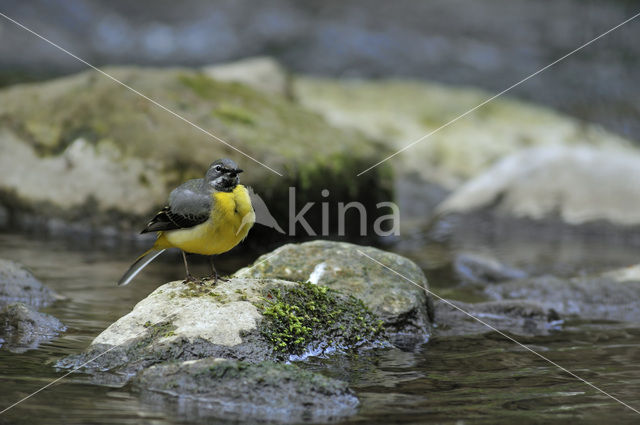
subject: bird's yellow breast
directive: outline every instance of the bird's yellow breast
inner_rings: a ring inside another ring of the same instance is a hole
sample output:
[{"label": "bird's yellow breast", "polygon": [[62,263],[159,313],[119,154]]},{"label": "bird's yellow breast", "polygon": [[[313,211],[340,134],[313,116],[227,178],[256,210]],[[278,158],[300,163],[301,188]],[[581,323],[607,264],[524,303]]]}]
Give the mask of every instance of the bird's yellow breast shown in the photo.
[{"label": "bird's yellow breast", "polygon": [[213,206],[208,221],[191,228],[160,232],[156,245],[157,248],[176,247],[186,252],[207,255],[220,254],[230,250],[246,237],[255,220],[255,216],[247,189],[241,185],[237,185],[232,192],[213,192]]}]

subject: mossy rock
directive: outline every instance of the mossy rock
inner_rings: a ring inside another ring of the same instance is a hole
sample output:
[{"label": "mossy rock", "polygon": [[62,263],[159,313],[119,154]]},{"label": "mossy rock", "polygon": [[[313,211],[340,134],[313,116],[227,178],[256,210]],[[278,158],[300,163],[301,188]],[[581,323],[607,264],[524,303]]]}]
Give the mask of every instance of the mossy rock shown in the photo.
[{"label": "mossy rock", "polygon": [[[433,312],[432,299],[427,295],[428,283],[421,269],[410,260],[402,256],[371,247],[355,245],[349,243],[318,240],[299,244],[288,244],[258,258],[253,265],[237,272],[237,276],[260,278],[273,278],[300,281],[309,281],[358,298],[377,316],[381,318],[387,331],[396,343],[411,344],[427,341],[430,333],[430,325],[433,320]],[[387,269],[374,261],[387,265]]]},{"label": "mossy rock", "polygon": [[268,289],[264,292],[265,298],[260,307],[261,312],[265,318],[259,328],[262,335],[273,344],[275,350],[281,358],[302,355],[306,353],[321,353],[328,350],[352,351],[361,346],[385,346],[386,338],[382,320],[373,314],[362,301],[350,295],[346,295],[326,287],[307,282],[301,282],[294,286]]},{"label": "mossy rock", "polygon": [[[83,368],[94,375],[95,383],[124,384],[137,372],[152,365],[169,360],[184,361],[207,357],[221,357],[255,363],[268,360],[283,360],[297,358],[301,355],[337,352],[354,352],[360,349],[388,345],[379,319],[358,300],[350,296],[318,286],[275,279],[232,278],[215,286],[210,280],[200,284],[194,283],[171,282],[161,286],[134,307],[132,311],[118,320],[94,339],[91,345],[84,353],[67,357],[57,364],[62,368],[77,367],[104,351],[110,351]],[[288,313],[280,316],[280,310]]]},{"label": "mossy rock", "polygon": [[185,179],[201,177],[210,163],[219,157],[231,157],[245,169],[242,182],[254,187],[257,193],[268,201],[272,214],[284,217],[288,212],[288,186],[298,187],[298,202],[319,199],[321,188],[329,188],[336,197],[373,203],[391,198],[389,168],[364,178],[354,179],[356,170],[378,158],[385,148],[357,132],[339,129],[327,124],[323,117],[297,105],[282,95],[265,93],[238,83],[217,81],[200,72],[188,69],[149,69],[133,67],[105,68],[111,75],[281,173],[281,177],[93,70],[46,82],[11,86],[0,91],[0,149],[8,153],[0,156],[0,201],[11,211],[29,211],[35,214],[46,207],[49,216],[84,222],[97,227],[108,223],[117,229],[139,226],[140,220],[165,202],[170,190]]},{"label": "mossy rock", "polygon": [[441,127],[492,97],[494,93],[472,88],[450,87],[442,84],[404,80],[387,80],[365,81],[304,77],[293,79],[293,94],[300,104],[323,115],[332,124],[341,128],[361,131],[371,138],[382,141],[389,149],[396,151],[432,132],[437,131],[387,162],[394,164],[397,175],[414,173],[429,182],[437,183],[451,191],[470,178],[477,176],[500,159],[523,148],[538,146],[569,146],[584,144],[622,151],[631,145],[630,141],[596,127],[546,108],[504,97],[494,100],[445,128]]},{"label": "mossy rock", "polygon": [[[320,374],[304,370],[294,365],[269,362],[254,364],[218,358],[209,358],[192,361],[163,363],[144,370],[134,379],[134,387],[158,405],[177,404],[176,396],[180,396],[179,411],[188,411],[190,407],[197,407],[199,421],[204,417],[269,420],[284,423],[306,421],[325,421],[355,413],[358,401],[345,382],[326,377]],[[167,396],[160,400],[156,397],[151,397],[148,393],[159,393]]]}]

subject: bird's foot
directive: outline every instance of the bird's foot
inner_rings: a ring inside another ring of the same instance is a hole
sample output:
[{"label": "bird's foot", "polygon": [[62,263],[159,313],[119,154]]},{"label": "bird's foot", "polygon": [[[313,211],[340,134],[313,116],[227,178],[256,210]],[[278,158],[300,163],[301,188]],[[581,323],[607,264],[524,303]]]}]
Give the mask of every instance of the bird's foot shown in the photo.
[{"label": "bird's foot", "polygon": [[205,280],[209,280],[213,282],[213,285],[216,285],[218,281],[221,281],[226,282],[230,280],[231,279],[227,278],[214,274],[215,275],[210,275],[205,278]]},{"label": "bird's foot", "polygon": [[190,274],[188,274],[185,278],[182,283],[184,284],[193,283],[199,284],[203,281],[197,278],[196,278]]}]

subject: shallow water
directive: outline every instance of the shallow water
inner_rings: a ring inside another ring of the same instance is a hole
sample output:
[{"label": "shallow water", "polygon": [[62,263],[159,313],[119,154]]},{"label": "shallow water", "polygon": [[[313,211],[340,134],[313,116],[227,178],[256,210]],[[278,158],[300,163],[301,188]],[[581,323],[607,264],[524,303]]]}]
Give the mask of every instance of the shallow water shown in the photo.
[{"label": "shallow water", "polygon": [[[305,366],[349,381],[361,401],[360,413],[341,422],[369,424],[398,423],[564,423],[569,422],[602,423],[615,419],[617,423],[638,423],[639,415],[496,333],[481,336],[436,338],[414,351],[384,350],[349,358],[310,359]],[[182,277],[181,258],[168,255],[145,270],[132,286],[117,288],[115,283],[138,249],[99,249],[89,245],[10,234],[0,234],[0,257],[16,260],[30,268],[39,279],[69,299],[43,310],[60,319],[68,328],[64,334],[34,350],[19,354],[0,349],[0,409],[8,406],[62,375],[51,366],[60,357],[83,350],[97,334],[128,311],[161,282]],[[182,403],[159,405],[152,400],[142,399],[128,388],[109,388],[90,385],[82,374],[73,374],[41,392],[0,416],[0,423],[46,424],[129,423],[234,423],[220,419],[205,418]],[[640,406],[640,325],[577,321],[565,322],[562,330],[548,336],[517,339],[597,386],[636,408]],[[515,257],[514,243],[482,247],[510,260],[512,264],[533,270],[556,269],[572,272],[630,264],[640,253],[636,248],[565,243],[539,247],[542,254],[530,246],[527,259]],[[448,247],[426,242],[418,247],[404,246],[403,253],[418,261],[426,270],[434,291],[447,296],[472,297],[469,292],[452,286],[452,277],[443,266],[456,250],[471,249],[467,246]],[[229,253],[215,263],[221,272],[230,272],[252,261],[254,256]],[[204,273],[204,264],[195,267]]]}]

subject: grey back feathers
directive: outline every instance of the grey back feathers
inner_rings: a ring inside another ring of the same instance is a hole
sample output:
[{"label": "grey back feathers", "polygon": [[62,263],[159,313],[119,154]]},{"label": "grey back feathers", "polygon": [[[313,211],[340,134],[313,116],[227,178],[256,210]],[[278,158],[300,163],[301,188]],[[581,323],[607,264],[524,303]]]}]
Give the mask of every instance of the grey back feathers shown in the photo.
[{"label": "grey back feathers", "polygon": [[211,194],[211,188],[206,185],[204,179],[194,179],[184,183],[172,191],[169,197],[169,206],[172,213],[187,216],[208,216],[211,210],[213,200]]},{"label": "grey back feathers", "polygon": [[157,231],[165,231],[193,227],[208,220],[213,206],[213,199],[211,195],[213,189],[202,179],[194,179],[184,183],[172,191],[169,197],[169,204],[159,211],[147,225],[142,233]]}]

